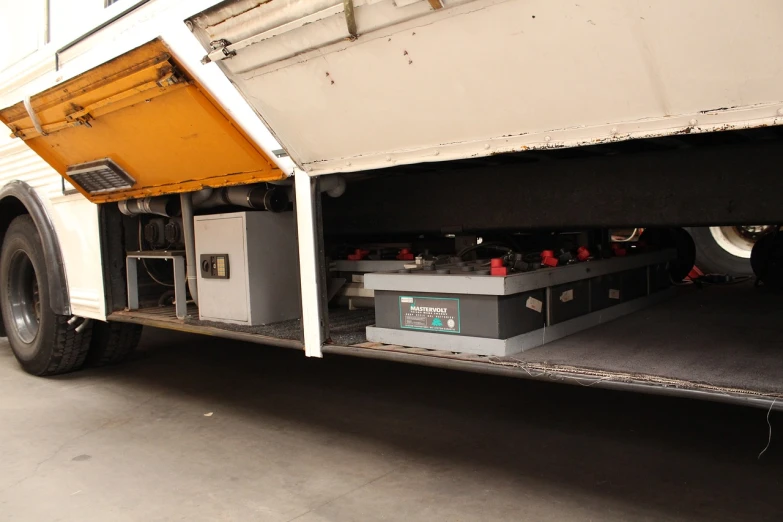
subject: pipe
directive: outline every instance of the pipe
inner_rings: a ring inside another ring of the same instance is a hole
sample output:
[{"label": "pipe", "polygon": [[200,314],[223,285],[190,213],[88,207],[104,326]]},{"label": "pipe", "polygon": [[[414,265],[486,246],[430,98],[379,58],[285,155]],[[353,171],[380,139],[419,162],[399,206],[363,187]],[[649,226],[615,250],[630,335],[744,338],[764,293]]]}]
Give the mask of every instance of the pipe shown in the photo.
[{"label": "pipe", "polygon": [[322,193],[324,192],[331,197],[336,198],[342,196],[346,189],[346,180],[341,176],[335,175],[319,177],[319,189]]},{"label": "pipe", "polygon": [[196,208],[207,200],[212,196],[213,192],[212,188],[208,187],[192,193],[192,199],[193,207]]},{"label": "pipe", "polygon": [[274,186],[269,187],[265,184],[258,185],[236,186],[214,190],[209,197],[194,206],[200,209],[231,205],[274,212],[282,212],[288,208],[289,196],[286,188]]},{"label": "pipe", "polygon": [[194,218],[192,197],[192,193],[182,193],[180,196],[186,257],[186,275],[187,285],[194,303],[198,306],[198,293],[195,252]]},{"label": "pipe", "polygon": [[170,217],[178,215],[179,211],[177,201],[166,196],[159,197],[149,197],[141,199],[126,200],[118,202],[118,207],[121,213],[127,216],[133,216],[143,214],[152,214]]},{"label": "pipe", "polygon": [[273,212],[281,212],[287,209],[289,201],[288,195],[284,189],[256,185],[254,186],[238,186],[225,189],[225,198],[229,203],[240,206],[256,209],[263,209]]},{"label": "pipe", "polygon": [[[329,196],[334,198],[342,196],[346,190],[347,184],[345,178],[339,175],[323,175],[319,177],[319,189],[321,193],[326,192]],[[283,180],[273,181],[267,182],[275,185],[287,187],[289,196],[292,192],[293,184],[293,178],[287,178]]]}]

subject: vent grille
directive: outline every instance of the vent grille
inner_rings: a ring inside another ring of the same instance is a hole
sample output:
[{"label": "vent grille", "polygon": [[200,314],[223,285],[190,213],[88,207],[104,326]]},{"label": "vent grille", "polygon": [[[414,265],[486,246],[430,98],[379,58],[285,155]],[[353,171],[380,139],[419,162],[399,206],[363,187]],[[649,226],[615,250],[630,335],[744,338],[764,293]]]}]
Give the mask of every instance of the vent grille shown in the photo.
[{"label": "vent grille", "polygon": [[127,189],[132,188],[136,181],[111,160],[109,158],[70,166],[66,170],[66,175],[70,178],[71,182],[79,186],[87,192],[91,194],[95,194]]}]

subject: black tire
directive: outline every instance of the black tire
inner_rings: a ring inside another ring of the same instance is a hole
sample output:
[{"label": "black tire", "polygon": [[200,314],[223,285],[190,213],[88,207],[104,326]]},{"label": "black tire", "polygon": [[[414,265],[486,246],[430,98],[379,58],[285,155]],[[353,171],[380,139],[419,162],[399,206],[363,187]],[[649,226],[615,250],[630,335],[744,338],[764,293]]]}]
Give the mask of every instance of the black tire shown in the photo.
[{"label": "black tire", "polygon": [[79,369],[84,363],[89,349],[92,325],[84,324],[84,320],[55,314],[49,305],[47,268],[43,248],[37,228],[29,215],[21,215],[12,221],[6,233],[0,254],[0,305],[9,343],[16,358],[26,372],[39,376],[61,374]]},{"label": "black tire", "polygon": [[677,258],[669,262],[669,273],[673,282],[678,283],[688,276],[694,265],[696,253],[696,249],[694,241],[690,235],[685,229],[679,228],[646,228],[640,238],[640,241],[659,248],[674,248],[677,252]]},{"label": "black tire", "polygon": [[696,246],[696,265],[705,273],[726,274],[738,276],[744,276],[753,275],[750,259],[736,256],[722,248],[717,242],[710,231],[708,227],[693,227],[688,229],[693,239]]},{"label": "black tire", "polygon": [[92,340],[87,360],[87,364],[91,366],[101,366],[119,363],[125,359],[129,354],[133,352],[139,343],[143,326],[134,324],[113,322],[94,322],[93,327]]}]

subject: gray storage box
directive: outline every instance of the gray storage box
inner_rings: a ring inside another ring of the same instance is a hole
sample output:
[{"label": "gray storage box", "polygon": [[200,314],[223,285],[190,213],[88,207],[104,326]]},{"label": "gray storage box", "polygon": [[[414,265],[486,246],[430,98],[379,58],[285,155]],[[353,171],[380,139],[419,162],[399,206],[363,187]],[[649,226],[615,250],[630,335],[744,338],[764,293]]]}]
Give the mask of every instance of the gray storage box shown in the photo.
[{"label": "gray storage box", "polygon": [[293,319],[300,317],[298,261],[296,229],[293,212],[277,213],[261,211],[248,211],[195,217],[194,225],[198,274],[199,319],[204,320],[254,326]]}]

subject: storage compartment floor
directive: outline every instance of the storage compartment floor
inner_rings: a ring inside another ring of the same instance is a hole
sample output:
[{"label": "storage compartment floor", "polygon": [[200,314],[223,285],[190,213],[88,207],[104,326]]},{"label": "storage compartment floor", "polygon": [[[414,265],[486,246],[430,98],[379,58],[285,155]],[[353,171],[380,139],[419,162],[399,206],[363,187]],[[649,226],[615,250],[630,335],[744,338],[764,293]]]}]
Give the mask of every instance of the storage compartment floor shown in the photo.
[{"label": "storage compartment floor", "polygon": [[344,346],[348,346],[366,342],[366,327],[374,324],[375,320],[375,314],[374,309],[368,309],[350,310],[342,308],[329,309],[329,321],[330,337],[333,344]]},{"label": "storage compartment floor", "polygon": [[624,374],[653,376],[695,382],[718,387],[771,394],[783,394],[783,295],[776,295],[763,287],[755,288],[751,282],[734,285],[680,288],[677,296],[663,303],[534,349],[498,360],[511,362],[536,363],[555,368],[568,367],[602,370]]},{"label": "storage compartment floor", "polygon": [[118,311],[113,313],[110,319],[120,320],[131,318],[162,323],[177,323],[192,326],[206,326],[228,331],[260,335],[279,339],[299,341],[303,340],[303,332],[300,319],[291,320],[267,325],[253,326],[238,325],[209,321],[198,320],[198,308],[191,303],[188,307],[188,316],[184,321],[176,317],[174,306],[151,307],[130,311]]},{"label": "storage compartment floor", "polygon": [[196,316],[186,318],[185,323],[190,325],[207,326],[229,331],[260,335],[273,338],[299,341],[303,340],[303,331],[300,319],[289,320],[265,325],[251,326],[241,325],[210,321],[198,320]]}]

